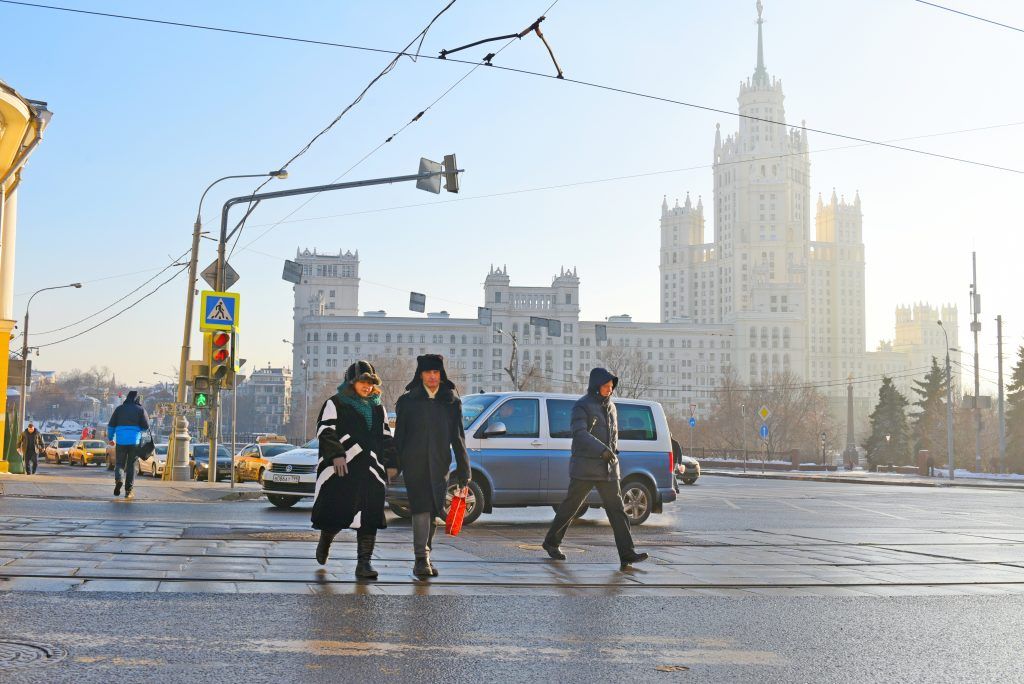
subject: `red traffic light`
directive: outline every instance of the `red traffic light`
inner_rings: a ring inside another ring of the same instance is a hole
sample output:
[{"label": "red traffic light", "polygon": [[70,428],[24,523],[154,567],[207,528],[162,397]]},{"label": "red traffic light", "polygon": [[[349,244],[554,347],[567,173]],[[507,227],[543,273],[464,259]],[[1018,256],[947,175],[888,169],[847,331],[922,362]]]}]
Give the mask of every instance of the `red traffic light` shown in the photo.
[{"label": "red traffic light", "polygon": [[229,343],[230,339],[230,335],[225,332],[217,332],[212,334],[212,344],[216,347],[223,347]]},{"label": "red traffic light", "polygon": [[227,360],[229,353],[227,349],[221,349],[217,350],[213,352],[213,360],[217,362],[223,362]]}]

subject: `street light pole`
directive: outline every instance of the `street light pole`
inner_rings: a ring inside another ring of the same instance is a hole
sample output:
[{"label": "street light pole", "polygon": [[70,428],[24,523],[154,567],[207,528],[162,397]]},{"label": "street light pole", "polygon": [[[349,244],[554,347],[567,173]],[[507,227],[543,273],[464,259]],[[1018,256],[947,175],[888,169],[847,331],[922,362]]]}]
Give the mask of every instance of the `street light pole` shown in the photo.
[{"label": "street light pole", "polygon": [[305,358],[301,360],[301,364],[304,371],[303,391],[304,399],[303,422],[303,443],[308,442],[308,404],[309,400],[308,383],[308,370],[309,362]]},{"label": "street light pole", "polygon": [[945,362],[946,370],[946,382],[947,386],[946,391],[947,417],[947,445],[949,477],[950,481],[954,479],[954,451],[953,428],[952,384],[951,377],[950,346],[949,345],[948,334],[941,320],[937,322],[944,334],[946,350]]},{"label": "street light pole", "polygon": [[176,406],[173,416],[173,425],[169,449],[168,470],[171,480],[180,481],[189,479],[190,473],[188,462],[188,454],[190,438],[188,431],[189,427],[186,414],[178,412],[177,405],[183,404],[186,399],[188,366],[190,354],[190,343],[200,238],[202,234],[202,223],[201,214],[203,201],[211,188],[222,181],[232,179],[273,177],[282,179],[287,178],[287,172],[282,170],[258,174],[229,175],[218,179],[209,184],[202,194],[198,207],[194,227],[189,265],[183,337],[180,355],[176,399]]},{"label": "street light pole", "polygon": [[[29,361],[28,357],[29,351],[29,312],[32,299],[41,292],[72,287],[78,289],[82,288],[82,283],[78,282],[65,285],[47,287],[36,291],[30,296],[26,306],[23,331],[22,330],[23,340],[22,350],[23,374],[19,398],[20,407],[19,420],[24,422],[27,403],[27,391],[29,376],[28,371]],[[21,433],[21,425],[19,425],[17,432]]]}]

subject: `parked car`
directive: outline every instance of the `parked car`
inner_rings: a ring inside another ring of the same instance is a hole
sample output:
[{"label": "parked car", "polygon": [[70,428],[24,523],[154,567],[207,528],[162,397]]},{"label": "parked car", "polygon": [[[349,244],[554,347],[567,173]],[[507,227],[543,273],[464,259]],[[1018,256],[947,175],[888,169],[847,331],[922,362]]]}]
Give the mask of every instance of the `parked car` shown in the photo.
[{"label": "parked car", "polygon": [[700,466],[698,460],[687,455],[680,455],[680,463],[677,463],[675,472],[677,480],[683,484],[688,485],[694,485],[700,475]]},{"label": "parked car", "polygon": [[84,466],[89,464],[106,465],[108,461],[107,443],[102,440],[85,439],[87,440],[77,440],[68,452],[68,461],[69,465],[80,465]]},{"label": "parked car", "polygon": [[149,474],[155,478],[162,476],[166,463],[169,445],[165,443],[163,444],[157,443],[153,452],[152,452],[145,458],[137,458],[138,475]]},{"label": "parked car", "polygon": [[70,449],[75,445],[75,440],[59,438],[49,442],[45,448],[44,457],[47,462],[57,463],[68,462]]},{"label": "parked car", "polygon": [[[571,439],[571,414],[577,395],[530,392],[473,394],[463,398],[463,420],[472,475],[464,525],[499,507],[558,506],[568,489]],[[663,408],[658,402],[636,399],[614,398],[618,413],[621,481],[624,505],[631,524],[642,524],[653,513],[661,513],[664,505],[677,498],[669,429]],[[409,517],[407,492],[400,476],[389,489],[389,507],[400,517]],[[600,506],[600,499],[595,490],[586,501],[589,507]],[[453,481],[448,490],[449,502],[457,487]]]},{"label": "parked car", "polygon": [[[192,444],[190,451],[190,459],[191,477],[196,480],[207,480],[209,464],[209,444]],[[232,469],[232,458],[229,450],[223,445],[218,445],[216,456],[216,480],[230,480]]]},{"label": "parked car", "polygon": [[269,465],[264,474],[262,484],[264,493],[273,505],[282,508],[291,508],[303,498],[312,498],[314,494],[318,459],[318,440],[314,439],[300,447],[292,449],[268,459]]},{"label": "parked car", "polygon": [[258,442],[244,446],[235,458],[236,482],[255,481],[262,484],[265,472],[270,465],[269,458],[296,449],[297,445],[286,443],[262,443]]},{"label": "parked car", "polygon": [[44,445],[48,445],[55,440],[62,439],[63,437],[61,433],[52,431],[42,432],[41,431],[40,436],[43,441]]}]

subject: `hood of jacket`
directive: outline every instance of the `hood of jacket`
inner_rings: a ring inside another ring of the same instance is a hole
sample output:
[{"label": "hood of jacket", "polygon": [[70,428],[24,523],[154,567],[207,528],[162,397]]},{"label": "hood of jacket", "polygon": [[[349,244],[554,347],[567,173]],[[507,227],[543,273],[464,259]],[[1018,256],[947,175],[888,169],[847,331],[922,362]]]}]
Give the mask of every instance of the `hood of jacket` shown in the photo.
[{"label": "hood of jacket", "polygon": [[613,389],[617,387],[619,378],[606,369],[598,367],[591,370],[589,378],[588,389],[588,393],[599,397],[598,391],[600,387],[610,381],[613,383]]},{"label": "hood of jacket", "polygon": [[128,405],[141,405],[141,399],[137,390],[132,390],[128,392],[123,404]]}]

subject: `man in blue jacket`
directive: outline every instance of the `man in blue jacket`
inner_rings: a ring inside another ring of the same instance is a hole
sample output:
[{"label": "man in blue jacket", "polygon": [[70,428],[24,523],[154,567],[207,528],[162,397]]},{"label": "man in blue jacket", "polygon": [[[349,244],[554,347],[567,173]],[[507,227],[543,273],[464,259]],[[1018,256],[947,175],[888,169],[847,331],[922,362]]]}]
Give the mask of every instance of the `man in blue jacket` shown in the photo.
[{"label": "man in blue jacket", "polygon": [[571,420],[572,439],[570,465],[570,483],[566,497],[559,507],[542,545],[552,559],[564,561],[566,557],[559,547],[564,534],[592,489],[597,489],[612,528],[622,568],[647,559],[649,554],[635,552],[621,493],[618,453],[618,435],[617,412],[611,397],[619,379],[605,368],[593,368],[590,374],[588,392],[574,404]]},{"label": "man in blue jacket", "polygon": [[142,432],[150,428],[147,414],[142,404],[142,400],[137,391],[131,390],[123,403],[114,410],[107,427],[108,441],[116,445],[115,450],[116,464],[114,497],[119,495],[124,484],[125,499],[132,498],[132,494],[136,465],[137,448],[140,443]]}]

